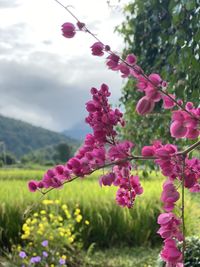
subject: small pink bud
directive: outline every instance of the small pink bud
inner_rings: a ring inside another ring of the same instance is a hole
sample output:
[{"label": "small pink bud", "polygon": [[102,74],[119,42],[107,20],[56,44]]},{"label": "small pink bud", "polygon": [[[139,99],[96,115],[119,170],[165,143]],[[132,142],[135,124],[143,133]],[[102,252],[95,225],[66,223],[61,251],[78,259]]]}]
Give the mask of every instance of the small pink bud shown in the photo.
[{"label": "small pink bud", "polygon": [[63,24],[61,29],[63,33],[63,36],[67,38],[73,38],[76,33],[75,28],[75,27],[72,23],[68,22]]},{"label": "small pink bud", "polygon": [[110,49],[111,49],[109,45],[105,45],[105,51],[110,51]]},{"label": "small pink bud", "polygon": [[81,30],[85,27],[85,23],[83,23],[79,21],[77,23],[77,28],[78,26],[79,30]]},{"label": "small pink bud", "polygon": [[185,107],[187,107],[185,108],[189,111],[193,109],[194,105],[192,102],[187,102]]},{"label": "small pink bud", "polygon": [[149,99],[145,96],[141,98],[138,102],[136,108],[137,113],[141,115],[145,115],[149,113],[154,109],[155,105],[155,103],[151,100]]}]

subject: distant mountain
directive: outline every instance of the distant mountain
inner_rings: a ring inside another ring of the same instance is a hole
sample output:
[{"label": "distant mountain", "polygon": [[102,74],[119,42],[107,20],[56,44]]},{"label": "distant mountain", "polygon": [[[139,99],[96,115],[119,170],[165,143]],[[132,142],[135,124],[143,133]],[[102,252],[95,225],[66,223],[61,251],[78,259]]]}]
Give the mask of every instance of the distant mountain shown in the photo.
[{"label": "distant mountain", "polygon": [[84,140],[84,139],[86,135],[86,134],[91,133],[92,133],[92,131],[90,127],[84,122],[81,122],[75,125],[71,128],[67,130],[63,131],[63,134],[72,138],[74,138],[78,140]]},{"label": "distant mountain", "polygon": [[18,158],[32,151],[33,150],[40,149],[47,146],[65,142],[71,146],[77,145],[77,141],[71,138],[70,138],[63,134],[55,132],[39,127],[34,126],[28,123],[10,118],[5,117],[0,114],[0,144],[2,141],[5,145],[7,150],[13,153]]}]

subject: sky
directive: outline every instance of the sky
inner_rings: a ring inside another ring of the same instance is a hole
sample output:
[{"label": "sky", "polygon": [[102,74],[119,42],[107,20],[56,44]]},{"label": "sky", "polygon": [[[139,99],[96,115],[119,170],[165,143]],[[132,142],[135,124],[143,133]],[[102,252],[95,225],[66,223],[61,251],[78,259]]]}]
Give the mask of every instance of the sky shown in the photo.
[{"label": "sky", "polygon": [[[60,6],[53,0],[0,0],[0,114],[25,121],[37,126],[41,126],[56,131],[62,131],[70,128],[82,121],[86,115],[85,104],[90,99],[90,87],[98,87],[103,83],[108,83],[112,94],[111,101],[113,105],[117,104],[121,94],[120,90],[123,84],[123,82],[119,74],[108,70],[105,65],[105,57],[95,57],[91,55],[90,46],[95,42],[90,35],[81,32],[77,33],[75,37],[71,39],[64,38],[61,33],[61,25],[65,22],[70,22],[75,23],[74,19]],[[114,27],[123,21],[123,16],[120,8],[110,8],[105,0],[60,0],[66,6],[70,6],[71,11],[75,13],[81,21],[85,22],[88,28],[100,38],[105,43],[110,45],[113,51],[122,51],[123,47],[123,39],[116,33],[114,33]],[[118,0],[111,0],[111,5],[115,5]],[[121,5],[128,1],[122,0]]]}]

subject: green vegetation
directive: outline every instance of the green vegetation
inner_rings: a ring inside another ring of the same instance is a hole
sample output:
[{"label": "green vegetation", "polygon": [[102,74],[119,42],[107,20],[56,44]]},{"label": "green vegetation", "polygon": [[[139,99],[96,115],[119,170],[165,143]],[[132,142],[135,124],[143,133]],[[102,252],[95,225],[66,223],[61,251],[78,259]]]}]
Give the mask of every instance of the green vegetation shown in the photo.
[{"label": "green vegetation", "polygon": [[131,248],[129,247],[123,247],[119,248],[114,248],[103,250],[97,251],[94,253],[90,254],[89,264],[85,266],[96,267],[155,267],[159,251],[159,249],[155,248],[153,249],[141,247],[136,248],[136,247]]},{"label": "green vegetation", "polygon": [[[177,97],[185,101],[191,101],[199,105],[200,67],[200,56],[199,49],[200,33],[199,29],[200,23],[199,0],[176,0],[148,0],[142,1],[140,0],[131,1],[124,9],[125,22],[117,28],[123,37],[125,45],[124,54],[133,53],[137,55],[139,64],[147,74],[154,73],[159,73],[163,78],[169,82],[168,93],[175,93]],[[169,129],[170,117],[170,113],[161,109],[162,101],[158,102],[153,113],[142,117],[135,113],[134,109],[138,100],[143,95],[136,89],[134,80],[130,78],[123,90],[123,96],[121,100],[125,107],[126,111],[126,119],[127,123],[123,133],[126,138],[132,140],[140,146],[147,145],[152,138],[156,139],[162,136],[162,140],[170,142],[174,142],[169,133]],[[137,124],[137,130],[132,126]]]},{"label": "green vegetation", "polygon": [[2,154],[6,151],[10,151],[18,158],[34,150],[43,148],[47,146],[54,145],[61,143],[65,143],[73,147],[78,145],[76,141],[61,134],[48,130],[38,127],[33,126],[30,124],[17,120],[5,117],[0,115],[0,143],[1,145],[0,150]]},{"label": "green vegetation", "polygon": [[70,146],[66,143],[59,143],[59,144],[48,146],[47,147],[35,150],[23,156],[21,159],[22,164],[29,164],[29,163],[42,165],[51,166],[58,164],[64,164],[67,160],[73,156],[76,149],[77,149],[77,145],[75,146]]},{"label": "green vegetation", "polygon": [[[99,247],[109,247],[125,244],[129,246],[152,246],[160,244],[160,240],[159,236],[155,234],[158,227],[156,222],[157,217],[161,210],[161,206],[159,193],[161,192],[162,175],[157,177],[152,173],[152,179],[141,179],[145,190],[143,195],[137,198],[133,209],[129,210],[117,206],[114,201],[116,188],[112,187],[106,187],[100,188],[98,182],[99,172],[87,178],[77,180],[72,183],[68,184],[61,190],[53,190],[46,196],[50,199],[59,199],[73,209],[76,204],[79,204],[81,210],[84,217],[90,221],[89,229],[82,231],[84,247],[87,247],[94,243]],[[19,233],[24,220],[34,212],[36,212],[41,206],[41,194],[28,192],[26,183],[26,179],[41,178],[42,171],[26,171],[21,170],[9,171],[6,179],[4,178],[5,170],[0,172],[0,214],[1,244],[8,248],[13,243],[19,243]],[[200,227],[198,222],[200,215],[198,197],[193,198],[188,193],[186,205],[186,222],[188,235],[194,234],[194,231],[200,233]],[[16,172],[16,179],[13,177]]]}]

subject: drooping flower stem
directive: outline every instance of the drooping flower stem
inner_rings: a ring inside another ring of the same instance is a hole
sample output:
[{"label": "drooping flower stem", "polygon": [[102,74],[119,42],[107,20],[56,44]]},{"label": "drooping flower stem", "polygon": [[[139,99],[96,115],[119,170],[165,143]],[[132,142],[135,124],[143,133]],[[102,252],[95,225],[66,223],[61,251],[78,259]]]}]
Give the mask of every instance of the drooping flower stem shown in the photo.
[{"label": "drooping flower stem", "polygon": [[181,213],[182,223],[182,230],[183,238],[182,247],[182,251],[183,265],[185,261],[184,262],[185,256],[185,249],[186,245],[185,240],[185,216],[184,212],[185,206],[185,184],[184,186],[185,180],[185,161],[186,155],[183,155],[182,168],[182,186],[181,203],[181,207],[182,215]]}]

